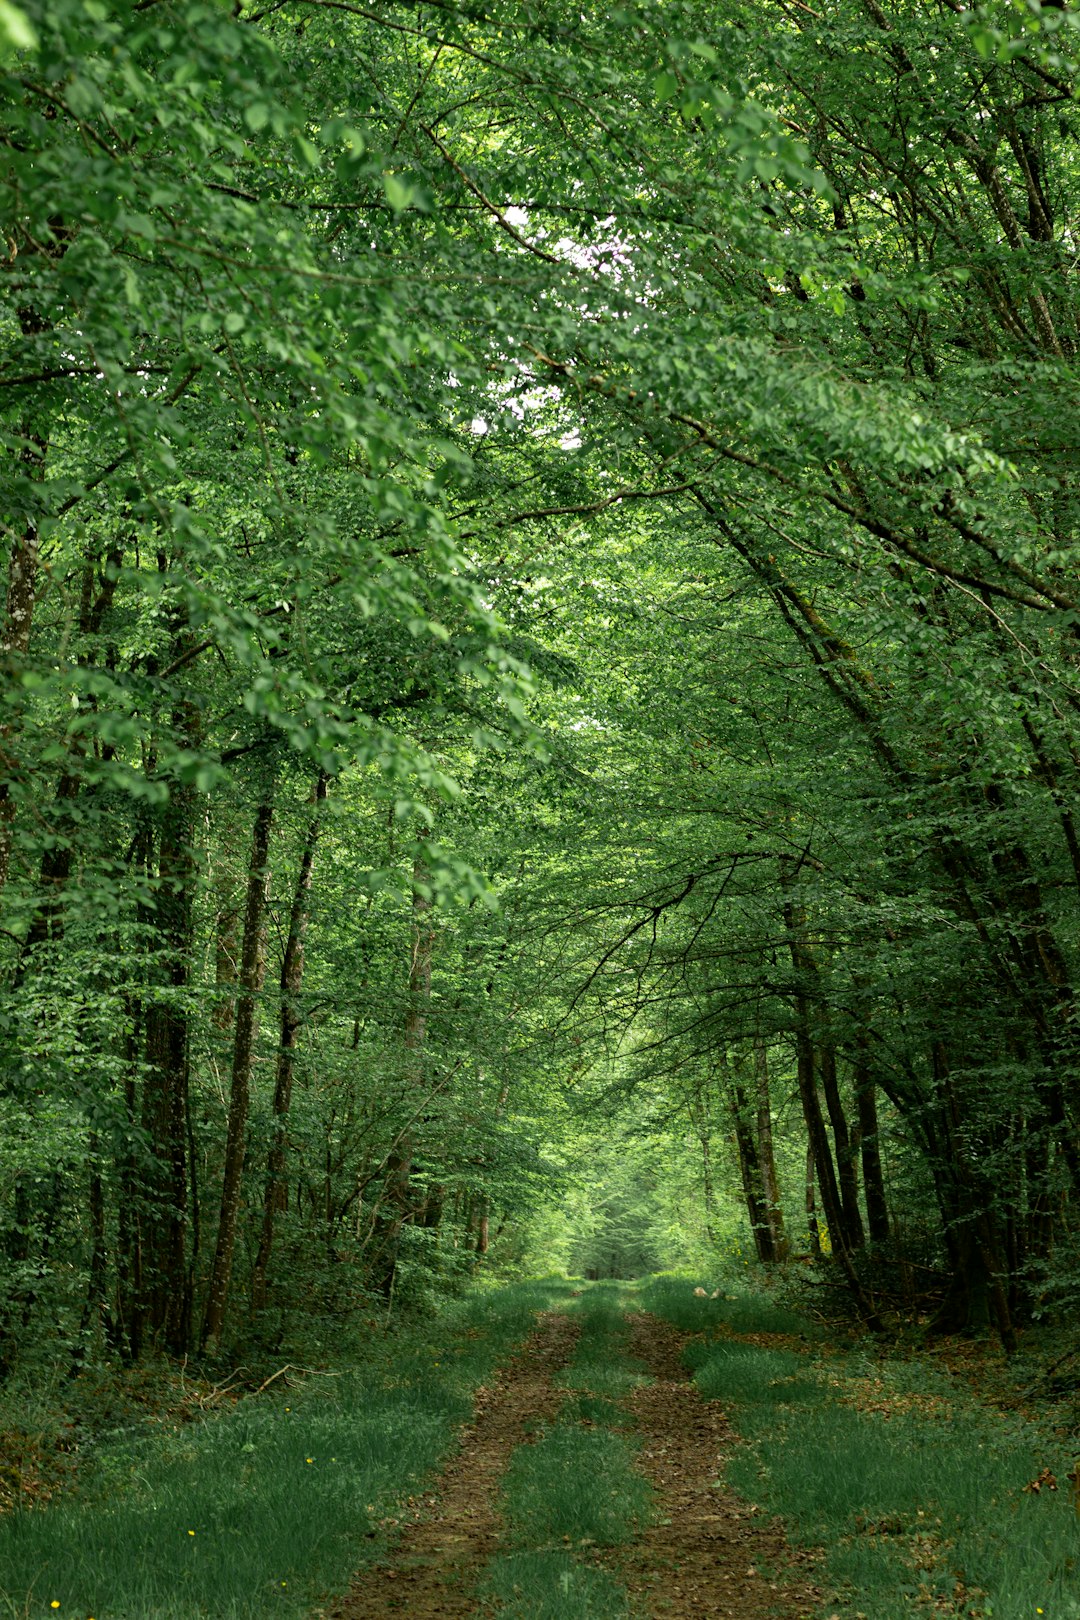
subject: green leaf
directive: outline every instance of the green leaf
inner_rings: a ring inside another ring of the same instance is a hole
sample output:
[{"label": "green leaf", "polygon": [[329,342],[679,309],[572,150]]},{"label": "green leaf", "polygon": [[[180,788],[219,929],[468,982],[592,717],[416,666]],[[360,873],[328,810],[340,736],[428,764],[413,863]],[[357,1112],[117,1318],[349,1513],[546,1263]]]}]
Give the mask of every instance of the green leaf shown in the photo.
[{"label": "green leaf", "polygon": [[16,51],[37,51],[39,47],[39,37],[33,25],[22,9],[8,0],[0,0],[0,57]]},{"label": "green leaf", "polygon": [[388,204],[395,213],[400,213],[412,205],[415,195],[414,188],[395,174],[387,171],[382,177],[384,190]]}]

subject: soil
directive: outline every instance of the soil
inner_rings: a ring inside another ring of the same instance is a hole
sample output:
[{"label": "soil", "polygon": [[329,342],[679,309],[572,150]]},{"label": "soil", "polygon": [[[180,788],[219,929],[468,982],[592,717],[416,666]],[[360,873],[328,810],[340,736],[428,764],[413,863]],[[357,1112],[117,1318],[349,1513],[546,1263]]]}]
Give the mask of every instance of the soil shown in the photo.
[{"label": "soil", "polygon": [[[657,1520],[631,1547],[593,1555],[626,1584],[634,1611],[653,1620],[802,1620],[821,1611],[823,1597],[812,1581],[814,1554],[789,1548],[780,1527],[725,1489],[720,1480],[725,1457],[738,1442],[718,1403],[701,1400],[680,1358],[688,1336],[644,1314],[630,1316],[631,1349],[656,1381],[633,1392],[623,1403],[641,1442],[639,1465],[656,1490]],[[572,1355],[579,1327],[572,1317],[553,1311],[540,1317],[536,1331],[490,1385],[478,1391],[474,1420],[461,1434],[460,1446],[386,1560],[360,1572],[346,1595],[318,1612],[326,1620],[466,1620],[492,1613],[476,1594],[485,1565],[500,1549],[498,1485],[515,1447],[532,1439],[542,1423],[554,1418],[567,1395],[552,1380]]]}]

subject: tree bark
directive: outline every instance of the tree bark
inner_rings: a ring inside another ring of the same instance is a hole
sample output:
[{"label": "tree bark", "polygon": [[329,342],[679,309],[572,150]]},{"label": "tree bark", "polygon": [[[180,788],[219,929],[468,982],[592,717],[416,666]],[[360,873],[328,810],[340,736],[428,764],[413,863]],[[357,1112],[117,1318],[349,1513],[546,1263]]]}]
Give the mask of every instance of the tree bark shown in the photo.
[{"label": "tree bark", "polygon": [[870,1242],[880,1248],[889,1242],[890,1224],[880,1149],[879,1127],[875,1086],[864,1058],[855,1064],[853,1078],[859,1125],[859,1147],[862,1161],[864,1193]]},{"label": "tree bark", "polygon": [[[22,525],[14,538],[8,564],[4,625],[0,637],[0,663],[8,681],[17,680],[30,645],[37,588],[40,546],[39,526],[33,512],[25,515]],[[14,733],[13,723],[9,722],[0,727],[0,893],[8,880],[16,806],[10,788],[16,775],[9,753],[9,745]],[[18,460],[25,476],[35,483],[44,478],[47,442],[43,436],[26,429]],[[23,309],[18,312],[23,333],[43,330],[43,324],[34,309]]]},{"label": "tree bark", "polygon": [[729,1098],[745,1202],[758,1260],[764,1264],[772,1264],[776,1258],[773,1247],[773,1234],[765,1199],[756,1137],[752,1125],[752,1116],[745,1091],[732,1071],[729,1075]]},{"label": "tree bark", "polygon": [[298,1001],[304,974],[304,944],[309,914],[314,860],[321,827],[321,807],[327,796],[328,777],[321,773],[314,788],[315,808],[307,827],[290,913],[289,929],[281,968],[279,1038],[272,1109],[273,1118],[268,1153],[261,1233],[252,1276],[251,1301],[253,1312],[265,1308],[267,1275],[273,1246],[276,1215],[287,1206],[286,1163],[286,1122],[290,1111],[297,1044],[302,1021]]},{"label": "tree bark", "polygon": [[[408,1002],[404,1028],[405,1079],[417,1088],[423,1083],[424,1055],[430,998],[434,934],[431,918],[432,902],[426,891],[428,880],[424,835],[419,835],[413,864],[412,941],[408,986]],[[386,1207],[376,1226],[376,1247],[372,1263],[372,1284],[389,1297],[393,1290],[403,1225],[416,1214],[412,1200],[413,1138],[411,1130],[401,1135],[388,1159],[381,1203]]]},{"label": "tree bark", "polygon": [[88,1218],[90,1249],[87,1284],[77,1341],[69,1370],[69,1377],[74,1378],[82,1372],[86,1358],[88,1342],[94,1331],[95,1318],[104,1332],[106,1342],[113,1342],[113,1330],[106,1292],[107,1244],[104,1191],[101,1170],[101,1144],[96,1132],[91,1131],[88,1140]]},{"label": "tree bark", "polygon": [[[844,1218],[827,1134],[817,1095],[813,1044],[811,1036],[808,1005],[805,995],[797,988],[794,995],[797,1071],[799,1090],[832,1250],[843,1271],[855,1305],[867,1326],[877,1333],[884,1329],[875,1305],[859,1279],[846,1238]],[[802,947],[803,917],[790,899],[785,899],[784,914],[797,984],[805,981],[806,969]],[[784,888],[788,884],[782,874]]]},{"label": "tree bark", "polygon": [[164,960],[164,995],[150,993],[145,1013],[146,1073],[142,1101],[142,1123],[154,1165],[143,1174],[138,1265],[141,1287],[132,1315],[133,1341],[141,1346],[148,1334],[172,1353],[184,1353],[189,1337],[191,1292],[185,1265],[185,1240],[188,1181],[187,1138],[188,1080],[188,1017],[182,998],[188,979],[192,924],[194,793],[190,787],[173,785],[161,819],[155,920]]},{"label": "tree bark", "polygon": [[864,1247],[865,1235],[859,1206],[857,1160],[839,1088],[835,1050],[828,1043],[820,1048],[819,1063],[822,1085],[835,1144],[839,1192],[845,1243],[851,1253]]},{"label": "tree bark", "polygon": [[706,1233],[710,1243],[715,1243],[715,1197],[712,1168],[710,1124],[707,1094],[698,1081],[686,1095],[686,1105],[691,1127],[700,1145],[702,1168],[702,1186]]},{"label": "tree bark", "polygon": [[490,1207],[488,1197],[484,1194],[480,1194],[478,1202],[478,1207],[476,1213],[476,1230],[475,1253],[479,1258],[488,1254],[490,1242]]},{"label": "tree bark", "polygon": [[805,1206],[808,1240],[812,1256],[816,1259],[822,1259],[822,1248],[819,1223],[817,1217],[815,1191],[815,1168],[813,1147],[808,1138],[807,1145],[805,1167]]},{"label": "tree bark", "polygon": [[809,1027],[809,1014],[805,998],[797,993],[794,998],[797,1083],[824,1216],[832,1245],[838,1247],[844,1244],[844,1226],[837,1180],[827,1133],[818,1098],[814,1050]]},{"label": "tree bark", "polygon": [[225,1155],[219,1224],[202,1333],[203,1347],[216,1345],[222,1332],[229,1295],[239,1207],[257,1023],[257,998],[262,984],[265,962],[263,927],[269,876],[269,846],[273,809],[269,798],[258,806],[254,821],[251,859],[247,886]]},{"label": "tree bark", "polygon": [[212,1016],[212,1023],[225,1037],[230,1030],[235,1030],[236,1003],[235,992],[237,973],[237,927],[239,920],[239,908],[222,894],[215,927],[215,987],[218,996]]},{"label": "tree bark", "polygon": [[[960,1331],[976,1330],[983,1324],[987,1299],[1005,1354],[1011,1356],[1018,1346],[1004,1282],[1005,1270],[989,1200],[989,1189],[980,1185],[964,1142],[960,1101],[943,1043],[935,1042],[932,1053],[933,1073],[938,1094],[944,1103],[951,1163],[961,1195],[962,1214],[957,1231],[960,1264],[955,1268],[951,1295],[954,1320]],[[937,1326],[949,1320],[944,1307],[935,1322]],[[961,1308],[966,1311],[966,1321],[961,1324],[957,1319]]]},{"label": "tree bark", "polygon": [[122,1361],[128,1365],[137,1361],[141,1352],[141,1301],[143,1297],[140,1207],[141,1194],[140,1171],[134,1146],[138,1115],[137,1071],[143,1042],[143,1008],[141,1002],[133,1000],[127,1003],[128,1029],[125,1040],[124,1116],[128,1131],[117,1165],[117,1277],[116,1308],[113,1323],[113,1345]]},{"label": "tree bark", "polygon": [[773,1255],[777,1263],[789,1259],[790,1247],[785,1229],[783,1210],[775,1161],[767,1047],[761,1036],[755,1036],[753,1042],[756,1114],[755,1124],[764,1203],[771,1234]]}]

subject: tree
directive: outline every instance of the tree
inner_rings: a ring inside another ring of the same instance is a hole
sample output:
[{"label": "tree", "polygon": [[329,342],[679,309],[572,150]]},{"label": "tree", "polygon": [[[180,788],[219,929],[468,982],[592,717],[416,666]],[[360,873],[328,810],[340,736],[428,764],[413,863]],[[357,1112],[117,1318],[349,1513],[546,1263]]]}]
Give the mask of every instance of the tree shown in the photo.
[{"label": "tree", "polygon": [[[6,253],[0,398],[6,526],[0,803],[5,1136],[0,1231],[11,1274],[0,1312],[5,1367],[47,1311],[77,1343],[106,1332],[126,1356],[220,1339],[242,1282],[271,1337],[302,1274],[310,1320],[397,1284],[463,1273],[555,1175],[541,1148],[574,1134],[565,1099],[664,1097],[672,1130],[696,1129],[704,1199],[715,1195],[719,1070],[762,1257],[781,1255],[809,1140],[823,1240],[871,1324],[907,1264],[887,1175],[918,1188],[924,1262],[943,1271],[942,1324],[994,1322],[1005,1344],[1038,1302],[1068,1289],[1080,1172],[1077,1051],[1075,570],[1073,22],[1059,7],[831,0],[823,11],[744,5],[563,9],[287,3],[267,10],[168,0],[140,9],[62,3],[3,11]],[[247,848],[247,905],[237,974],[229,934]],[[307,802],[312,781],[335,784],[324,814]],[[268,983],[258,947],[268,877]],[[217,1210],[216,1253],[203,1250],[206,1209]]]}]

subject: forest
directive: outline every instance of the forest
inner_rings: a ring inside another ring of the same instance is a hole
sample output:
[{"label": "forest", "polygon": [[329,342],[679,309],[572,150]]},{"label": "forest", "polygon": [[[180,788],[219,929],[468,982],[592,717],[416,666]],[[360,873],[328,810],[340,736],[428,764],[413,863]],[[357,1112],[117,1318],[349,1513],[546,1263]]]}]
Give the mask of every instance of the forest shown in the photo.
[{"label": "forest", "polygon": [[[534,1277],[581,1277],[586,1338],[628,1279],[675,1271],[721,1301],[732,1277],[844,1325],[855,1344],[972,1342],[1009,1366],[1045,1339],[1074,1374],[1080,1279],[1080,392],[1080,12],[1065,0],[578,0],[1,0],[0,344],[0,1429],[27,1436],[27,1391],[59,1411],[78,1389],[190,1375],[215,1392],[234,1368],[321,1367],[459,1310]],[[37,1476],[17,1447],[0,1471],[0,1510]],[[89,1616],[173,1615],[96,1598]],[[11,1616],[51,1612],[21,1586]],[[1025,1606],[934,1612],[1043,1614]]]}]

